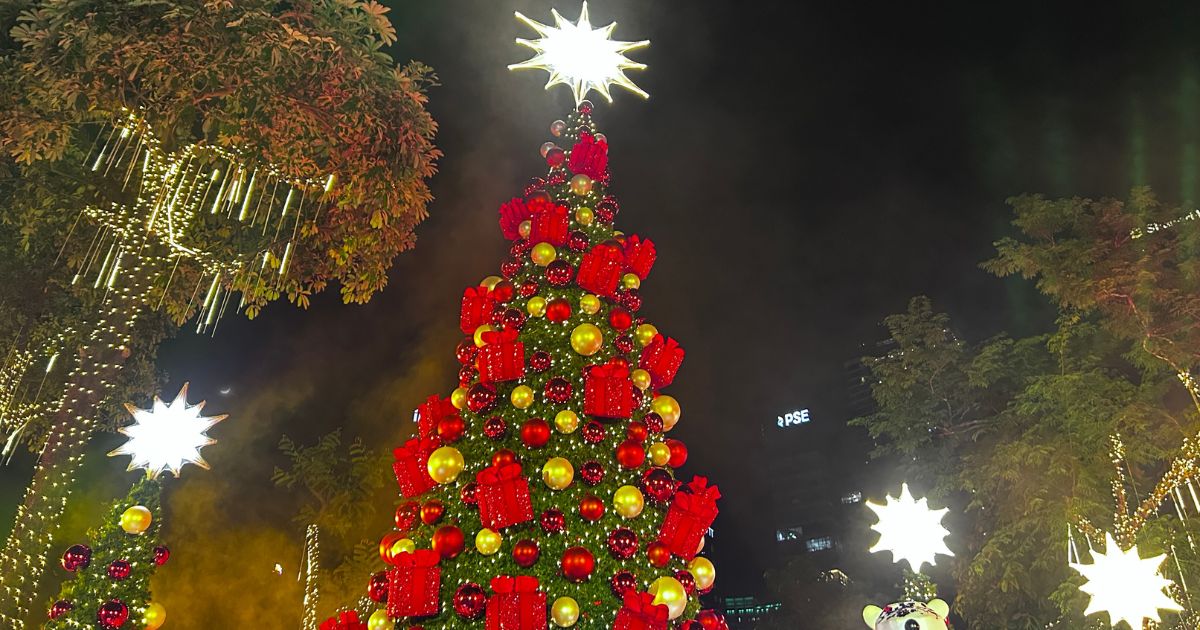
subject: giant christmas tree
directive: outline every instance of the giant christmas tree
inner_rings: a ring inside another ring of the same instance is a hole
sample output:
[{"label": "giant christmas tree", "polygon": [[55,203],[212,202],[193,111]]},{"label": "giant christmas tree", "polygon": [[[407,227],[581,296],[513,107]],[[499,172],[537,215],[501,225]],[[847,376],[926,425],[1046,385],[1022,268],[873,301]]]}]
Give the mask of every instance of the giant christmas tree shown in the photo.
[{"label": "giant christmas tree", "polygon": [[614,230],[619,204],[609,192],[608,143],[592,122],[593,105],[581,98],[594,89],[607,98],[610,83],[639,92],[622,70],[641,67],[625,58],[624,52],[645,44],[610,41],[612,26],[592,30],[585,7],[577,24],[568,23],[557,14],[555,27],[524,20],[543,37],[525,43],[538,55],[517,67],[546,68],[554,82],[571,86],[579,104],[567,120],[549,126],[555,140],[541,146],[549,171],[499,208],[501,232],[514,243],[499,273],[464,291],[458,320],[465,337],[455,352],[461,366],[458,386],[448,398],[433,395],[417,410],[418,436],[395,450],[395,472],[404,500],[396,512],[396,529],[381,540],[381,555],[393,568],[371,578],[371,598],[386,605],[372,614],[371,628],[396,627],[542,629],[550,621],[562,628],[659,628],[721,625],[713,612],[699,613],[699,595],[711,588],[715,569],[700,553],[705,534],[716,515],[717,489],[700,476],[685,483],[672,472],[686,461],[686,447],[666,435],[680,422],[680,404],[666,393],[685,355],[682,348],[640,315],[641,287],[656,259],[652,241]]}]

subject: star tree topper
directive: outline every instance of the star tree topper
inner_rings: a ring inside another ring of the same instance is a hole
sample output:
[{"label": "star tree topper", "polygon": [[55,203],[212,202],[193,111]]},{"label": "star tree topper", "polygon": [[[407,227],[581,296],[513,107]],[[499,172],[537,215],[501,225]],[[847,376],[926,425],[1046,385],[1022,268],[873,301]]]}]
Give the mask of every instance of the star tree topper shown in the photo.
[{"label": "star tree topper", "polygon": [[188,406],[186,399],[189,386],[185,383],[171,404],[164,403],[158,396],[154,397],[152,408],[148,410],[140,409],[129,403],[124,404],[135,420],[134,424],[118,429],[129,438],[123,445],[109,453],[109,456],[132,455],[128,470],[143,468],[152,479],[163,472],[168,470],[178,477],[183,466],[190,463],[208,470],[209,466],[200,453],[200,449],[217,441],[206,436],[206,431],[218,422],[226,418],[227,414],[210,417],[200,415],[206,402]]},{"label": "star tree topper", "polygon": [[527,61],[510,65],[509,69],[540,69],[548,71],[550,75],[546,90],[559,83],[571,87],[577,104],[583,101],[590,91],[595,90],[611,103],[610,85],[618,85],[645,98],[650,96],[626,76],[624,70],[644,70],[647,65],[629,60],[623,53],[650,45],[648,40],[632,42],[610,40],[617,22],[593,30],[589,17],[587,3],[583,2],[579,20],[573,24],[552,9],[555,25],[551,26],[535,21],[518,12],[515,16],[536,31],[541,37],[535,40],[519,38],[515,41],[533,50],[536,55]]},{"label": "star tree topper", "polygon": [[932,510],[928,505],[926,498],[916,499],[911,495],[908,486],[904,482],[899,498],[886,497],[886,504],[876,504],[868,501],[866,505],[876,514],[880,521],[871,527],[881,535],[879,541],[870,548],[870,552],[891,551],[894,562],[907,561],[913,571],[919,571],[924,563],[935,564],[935,554],[954,556],[943,541],[950,533],[940,522],[949,509]]},{"label": "star tree topper", "polygon": [[1110,533],[1106,533],[1105,553],[1092,551],[1092,564],[1071,563],[1070,566],[1089,580],[1079,589],[1092,596],[1084,616],[1099,612],[1108,612],[1113,628],[1123,620],[1133,628],[1141,629],[1146,618],[1159,623],[1158,610],[1181,611],[1181,607],[1163,591],[1174,582],[1159,575],[1159,569],[1166,558],[1166,554],[1144,559],[1139,557],[1137,546],[1133,546],[1127,551],[1122,551]]}]

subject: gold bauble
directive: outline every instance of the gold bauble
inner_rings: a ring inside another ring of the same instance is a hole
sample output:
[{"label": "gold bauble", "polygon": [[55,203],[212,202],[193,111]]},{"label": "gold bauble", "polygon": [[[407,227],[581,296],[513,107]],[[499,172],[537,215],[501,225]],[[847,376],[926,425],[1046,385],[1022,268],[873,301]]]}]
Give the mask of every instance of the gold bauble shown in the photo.
[{"label": "gold bauble", "polygon": [[633,383],[637,388],[644,391],[652,384],[651,376],[648,371],[639,368],[632,371],[630,376]]},{"label": "gold bauble", "polygon": [[578,174],[573,176],[569,182],[569,186],[572,193],[576,195],[582,196],[590,193],[593,187],[593,182],[592,178],[585,174]]},{"label": "gold bauble", "polygon": [[706,537],[702,535],[699,542],[697,547],[696,554],[698,554],[703,551],[706,543]]},{"label": "gold bauble", "polygon": [[669,462],[671,454],[669,446],[663,442],[657,442],[650,445],[648,449],[648,454],[651,461],[655,466],[664,466]]},{"label": "gold bauble", "polygon": [[536,264],[544,267],[548,265],[556,259],[557,253],[554,246],[547,242],[542,242],[535,245],[531,251],[531,259]]},{"label": "gold bauble", "polygon": [[530,220],[526,220],[519,223],[518,229],[519,235],[523,238],[527,238],[531,232],[531,224]]},{"label": "gold bauble", "polygon": [[380,609],[373,612],[370,616],[367,623],[368,630],[389,630],[395,627],[387,615],[386,610]]},{"label": "gold bauble", "polygon": [[416,549],[416,545],[414,541],[408,538],[401,538],[392,544],[389,551],[389,557],[394,558],[402,553],[413,553]]},{"label": "gold bauble", "polygon": [[637,487],[630,485],[626,485],[617,489],[613,497],[613,502],[615,510],[622,518],[629,519],[635,518],[641,514],[644,508],[644,497],[641,491]]},{"label": "gold bauble", "polygon": [[136,505],[131,507],[124,511],[120,518],[120,527],[128,534],[139,535],[145,532],[151,525],[153,518],[152,514],[148,508],[140,505]]},{"label": "gold bauble", "polygon": [[468,390],[464,387],[458,387],[450,394],[450,401],[455,408],[459,410],[463,409],[466,405]]},{"label": "gold bauble", "polygon": [[481,553],[485,555],[491,555],[495,553],[500,549],[502,542],[502,538],[500,534],[493,530],[485,528],[477,533],[475,540],[476,549]]},{"label": "gold bauble", "polygon": [[437,483],[444,484],[453,482],[462,471],[465,465],[463,456],[455,447],[444,446],[437,449],[430,454],[427,465],[428,473]]},{"label": "gold bauble", "polygon": [[586,294],[580,298],[580,310],[586,314],[593,315],[597,313],[601,306],[601,301],[599,297],[593,294]]},{"label": "gold bauble", "polygon": [[673,620],[682,615],[687,604],[687,597],[685,588],[677,579],[667,576],[662,576],[652,582],[647,592],[653,596],[652,604],[667,606],[669,618]]},{"label": "gold bauble", "polygon": [[510,395],[510,399],[513,406],[519,409],[526,409],[532,405],[534,401],[534,392],[529,386],[521,385],[514,388]]},{"label": "gold bauble", "polygon": [[698,556],[694,558],[688,564],[688,570],[692,575],[698,589],[702,591],[710,588],[713,584],[715,580],[715,568],[712,562],[707,558]]},{"label": "gold bauble", "polygon": [[542,317],[545,313],[547,303],[544,297],[535,296],[530,298],[526,304],[526,309],[529,315],[535,317]]},{"label": "gold bauble", "polygon": [[640,324],[635,331],[635,336],[638,343],[643,347],[650,344],[658,333],[657,328],[651,324]]},{"label": "gold bauble", "polygon": [[573,349],[578,353],[585,356],[591,356],[600,350],[604,344],[603,334],[597,326],[588,323],[584,323],[576,327],[572,332],[570,338],[570,342]]},{"label": "gold bauble", "polygon": [[627,273],[622,276],[621,281],[622,286],[626,289],[636,289],[640,288],[641,279],[635,274],[631,273]]},{"label": "gold bauble", "polygon": [[502,281],[501,277],[493,275],[485,277],[480,283],[480,286],[489,290],[489,291],[493,289],[498,283]]},{"label": "gold bauble", "polygon": [[661,416],[664,426],[664,431],[669,431],[675,426],[679,419],[681,414],[680,406],[677,400],[671,396],[667,395],[661,395],[651,400],[651,410]]},{"label": "gold bauble", "polygon": [[156,630],[165,624],[166,618],[166,609],[161,603],[153,602],[147,606],[143,615],[143,621],[146,630]]},{"label": "gold bauble", "polygon": [[570,597],[564,596],[556,599],[552,604],[551,617],[554,624],[559,627],[564,628],[573,626],[578,620],[580,612],[579,606],[576,600]]},{"label": "gold bauble", "polygon": [[574,411],[568,410],[562,410],[556,415],[554,421],[555,427],[560,433],[569,434],[578,429],[580,422],[579,416]]},{"label": "gold bauble", "polygon": [[554,490],[561,490],[566,488],[572,483],[574,474],[573,466],[567,459],[560,457],[554,457],[547,461],[542,470],[543,480],[548,487]]},{"label": "gold bauble", "polygon": [[486,345],[482,337],[483,333],[492,331],[495,329],[489,324],[483,324],[476,328],[473,337],[474,345],[480,348]]},{"label": "gold bauble", "polygon": [[590,226],[594,221],[594,211],[589,207],[584,206],[577,209],[575,215],[576,220],[583,226]]}]

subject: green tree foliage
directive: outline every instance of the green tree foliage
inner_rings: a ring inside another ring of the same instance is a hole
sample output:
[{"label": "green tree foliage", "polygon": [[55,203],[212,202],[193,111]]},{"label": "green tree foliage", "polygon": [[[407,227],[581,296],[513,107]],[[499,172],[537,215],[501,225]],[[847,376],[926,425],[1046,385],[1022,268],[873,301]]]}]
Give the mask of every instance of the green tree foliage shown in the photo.
[{"label": "green tree foliage", "polygon": [[[161,486],[157,480],[144,477],[134,485],[127,496],[115,501],[107,511],[104,522],[89,532],[87,544],[92,548],[92,557],[89,566],[77,571],[74,578],[64,583],[58,599],[69,602],[73,607],[68,613],[47,623],[45,627],[49,630],[98,627],[96,619],[97,611],[101,605],[114,599],[120,600],[128,607],[130,620],[126,627],[144,627],[142,620],[148,605],[152,602],[150,581],[156,567],[154,548],[158,546],[162,512],[160,508]],[[141,534],[128,534],[120,527],[121,516],[128,508],[139,505],[149,509],[153,517],[150,527]],[[108,566],[115,561],[130,562],[131,570],[127,578],[118,581],[108,575]]]}]

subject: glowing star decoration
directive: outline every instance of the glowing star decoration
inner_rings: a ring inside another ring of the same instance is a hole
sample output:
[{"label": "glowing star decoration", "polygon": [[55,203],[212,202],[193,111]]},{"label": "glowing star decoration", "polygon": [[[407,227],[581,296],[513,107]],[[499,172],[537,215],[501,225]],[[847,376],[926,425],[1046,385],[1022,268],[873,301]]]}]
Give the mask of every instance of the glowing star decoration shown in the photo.
[{"label": "glowing star decoration", "polygon": [[205,417],[200,415],[205,402],[188,406],[186,399],[189,386],[185,383],[172,403],[166,404],[156,396],[151,410],[139,409],[128,403],[124,406],[134,416],[135,424],[118,429],[130,439],[120,447],[109,453],[109,456],[132,455],[128,470],[144,468],[152,479],[168,469],[178,478],[181,468],[186,464],[194,464],[205,469],[209,467],[199,452],[202,447],[215,443],[214,439],[208,437],[205,432],[218,422],[225,419],[227,415]]},{"label": "glowing star decoration", "polygon": [[871,527],[881,535],[879,541],[870,548],[870,552],[887,551],[892,553],[894,562],[906,561],[913,571],[919,571],[924,564],[935,565],[935,554],[954,556],[943,541],[950,532],[940,523],[949,508],[937,510],[929,508],[926,498],[914,499],[905,483],[898,498],[888,496],[885,504],[865,503],[880,520]]},{"label": "glowing star decoration", "polygon": [[516,42],[533,50],[536,55],[527,61],[510,65],[509,69],[539,69],[548,71],[550,75],[546,89],[558,84],[568,85],[572,90],[577,104],[582,102],[590,91],[595,90],[611,103],[610,85],[618,85],[647,99],[649,95],[626,76],[624,70],[644,70],[647,65],[629,60],[624,53],[650,45],[648,40],[633,42],[615,41],[610,38],[616,26],[616,22],[593,30],[589,17],[587,3],[584,1],[578,22],[573,24],[562,17],[556,10],[552,10],[555,26],[542,24],[517,12],[515,16],[536,31],[541,37],[535,40],[518,38]]},{"label": "glowing star decoration", "polygon": [[1070,563],[1071,567],[1089,580],[1079,589],[1092,597],[1085,611],[1085,616],[1098,612],[1107,612],[1113,628],[1123,620],[1136,630],[1142,628],[1144,620],[1160,621],[1157,610],[1182,611],[1181,607],[1163,591],[1173,582],[1162,577],[1158,572],[1165,559],[1166,554],[1144,559],[1139,557],[1136,544],[1127,551],[1122,551],[1111,535],[1106,533],[1105,554],[1093,551],[1091,564]]}]

